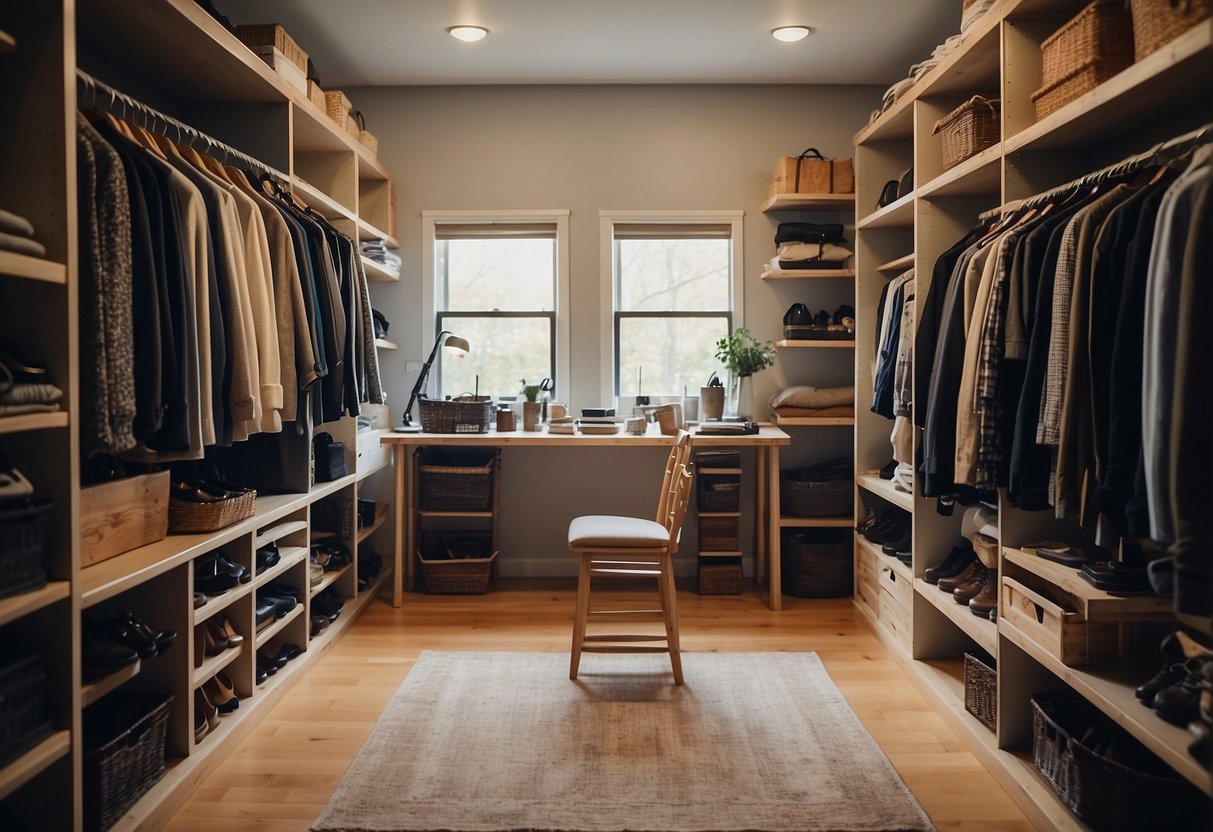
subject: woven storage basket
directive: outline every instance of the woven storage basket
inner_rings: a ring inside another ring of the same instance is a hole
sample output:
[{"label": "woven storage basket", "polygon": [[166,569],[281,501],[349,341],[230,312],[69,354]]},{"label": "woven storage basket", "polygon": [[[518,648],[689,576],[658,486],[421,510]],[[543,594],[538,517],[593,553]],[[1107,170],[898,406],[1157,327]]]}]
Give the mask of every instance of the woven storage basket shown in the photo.
[{"label": "woven storage basket", "polygon": [[325,100],[325,110],[327,117],[343,128],[345,127],[345,120],[352,108],[350,101],[342,90],[330,90],[324,92]]},{"label": "woven storage basket", "polygon": [[794,517],[831,517],[848,515],[852,509],[853,485],[850,479],[822,480],[815,478],[810,469],[791,469],[780,472],[780,510],[783,515]]},{"label": "woven storage basket", "polygon": [[13,660],[6,659],[0,669],[0,767],[6,764],[49,735],[52,724],[46,717],[46,668],[44,656],[40,653]]},{"label": "woven storage basket", "polygon": [[307,94],[310,101],[321,111],[326,113],[326,94],[316,81],[309,78],[307,81]]},{"label": "woven storage basket", "polygon": [[997,692],[995,662],[992,658],[966,652],[964,656],[963,671],[964,697],[965,709],[992,732],[996,731],[997,719]]},{"label": "woven storage basket", "polygon": [[486,398],[484,401],[442,400],[418,399],[420,423],[423,431],[429,433],[487,433],[492,419],[492,402]]},{"label": "woven storage basket", "polygon": [[700,516],[698,524],[699,544],[699,549],[703,551],[718,551],[727,552],[739,550],[739,516]]},{"label": "woven storage basket", "polygon": [[933,134],[941,134],[943,169],[949,169],[1000,141],[999,100],[976,95],[936,122]]},{"label": "woven storage basket", "polygon": [[419,559],[427,592],[434,594],[485,594],[488,590],[493,564],[499,553],[495,552],[487,558],[479,558]]},{"label": "woven storage basket", "polygon": [[230,499],[206,503],[200,503],[171,498],[169,502],[169,523],[168,530],[170,534],[201,533],[219,530],[252,516],[255,510],[257,491],[250,490],[244,494]]},{"label": "woven storage basket", "polygon": [[1177,775],[1135,739],[1113,723],[1109,728],[1119,734],[1115,744],[1118,761],[1098,754],[1078,741],[1097,720],[1108,720],[1092,705],[1073,691],[1066,690],[1039,694],[1031,699],[1033,719],[1033,764],[1059,798],[1076,815],[1097,829],[1133,832],[1149,829],[1208,829],[1209,805],[1202,793]]},{"label": "woven storage basket", "polygon": [[1133,29],[1131,20],[1122,0],[1096,0],[1042,42],[1042,87],[1032,94],[1037,120],[1042,119],[1071,101],[1086,93],[1133,63]]},{"label": "woven storage basket", "polygon": [[291,37],[281,25],[274,24],[237,25],[233,31],[237,38],[250,47],[273,46],[301,70],[306,74],[308,69],[308,56]]},{"label": "woven storage basket", "polygon": [[1206,0],[1130,0],[1135,61],[1139,61],[1209,16],[1212,4]]},{"label": "woven storage basket", "polygon": [[784,532],[781,545],[781,559],[782,591],[791,595],[808,598],[842,597],[851,595],[853,591],[854,569],[850,545],[845,542],[828,541],[808,532]]},{"label": "woven storage basket", "polygon": [[165,769],[165,750],[169,712],[173,698],[172,694],[119,690],[84,711],[83,760],[84,828],[99,832],[109,828],[163,776]]},{"label": "woven storage basket", "polygon": [[739,512],[740,502],[740,476],[735,474],[721,474],[699,473],[696,479],[698,511],[703,513],[718,512]]},{"label": "woven storage basket", "polygon": [[439,511],[487,511],[491,508],[494,473],[501,452],[459,451],[417,448],[420,503],[422,510]]},{"label": "woven storage basket", "polygon": [[39,499],[0,505],[0,598],[11,596],[43,587],[47,580],[44,556],[47,526],[53,503],[50,499]]},{"label": "woven storage basket", "polygon": [[698,592],[704,595],[733,595],[740,594],[742,590],[742,570],[740,558],[700,558],[698,564]]}]

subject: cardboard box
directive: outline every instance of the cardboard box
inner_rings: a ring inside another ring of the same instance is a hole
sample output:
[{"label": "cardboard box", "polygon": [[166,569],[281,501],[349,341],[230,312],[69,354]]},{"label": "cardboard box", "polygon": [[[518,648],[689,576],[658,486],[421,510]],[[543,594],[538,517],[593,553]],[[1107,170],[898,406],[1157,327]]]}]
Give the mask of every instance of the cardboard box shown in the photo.
[{"label": "cardboard box", "polygon": [[169,471],[155,473],[84,487],[81,492],[81,566],[86,567],[139,547],[164,539],[168,533]]}]

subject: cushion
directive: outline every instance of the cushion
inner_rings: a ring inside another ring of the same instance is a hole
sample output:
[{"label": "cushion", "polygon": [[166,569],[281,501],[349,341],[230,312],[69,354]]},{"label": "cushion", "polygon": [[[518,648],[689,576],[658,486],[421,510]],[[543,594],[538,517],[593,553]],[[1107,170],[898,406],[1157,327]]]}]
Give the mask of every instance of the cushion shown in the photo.
[{"label": "cushion", "polygon": [[776,408],[783,406],[789,406],[805,408],[823,408],[844,405],[854,405],[854,387],[844,387],[820,388],[812,386],[799,385],[786,388],[772,397],[769,402],[769,407]]},{"label": "cushion", "polygon": [[574,518],[569,526],[568,539],[570,549],[575,550],[582,548],[658,548],[669,544],[670,532],[662,525],[652,520],[631,517],[608,515],[589,515]]}]

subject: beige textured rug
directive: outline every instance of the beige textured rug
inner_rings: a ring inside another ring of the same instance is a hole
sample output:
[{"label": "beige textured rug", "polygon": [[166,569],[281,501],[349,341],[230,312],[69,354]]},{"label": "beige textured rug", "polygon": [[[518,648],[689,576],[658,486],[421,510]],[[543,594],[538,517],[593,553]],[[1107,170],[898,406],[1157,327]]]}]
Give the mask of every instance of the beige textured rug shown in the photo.
[{"label": "beige textured rug", "polygon": [[812,653],[683,653],[686,685],[674,688],[666,656],[586,654],[577,683],[569,680],[567,653],[424,652],[386,709],[313,829],[317,832],[390,832],[394,830],[592,830],[596,832],[627,830],[840,830],[931,830],[928,818]]}]

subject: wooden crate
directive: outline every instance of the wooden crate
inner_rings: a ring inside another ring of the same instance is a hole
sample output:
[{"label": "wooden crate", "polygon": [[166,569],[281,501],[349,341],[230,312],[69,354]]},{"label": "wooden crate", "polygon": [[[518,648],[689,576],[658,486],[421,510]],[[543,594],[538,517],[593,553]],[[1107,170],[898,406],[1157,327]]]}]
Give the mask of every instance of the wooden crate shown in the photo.
[{"label": "wooden crate", "polygon": [[81,566],[87,567],[144,545],[164,539],[168,532],[169,472],[163,471],[81,488]]},{"label": "wooden crate", "polygon": [[1118,651],[1118,635],[1116,622],[1089,622],[1082,612],[1073,611],[1081,608],[1077,603],[1061,603],[1021,583],[1013,578],[1004,576],[1001,585],[1002,602],[1001,619],[1067,666],[1081,666],[1098,657],[1116,655]]}]

